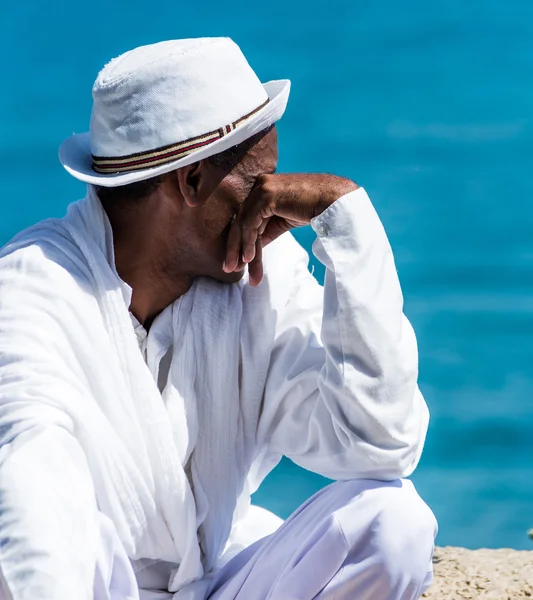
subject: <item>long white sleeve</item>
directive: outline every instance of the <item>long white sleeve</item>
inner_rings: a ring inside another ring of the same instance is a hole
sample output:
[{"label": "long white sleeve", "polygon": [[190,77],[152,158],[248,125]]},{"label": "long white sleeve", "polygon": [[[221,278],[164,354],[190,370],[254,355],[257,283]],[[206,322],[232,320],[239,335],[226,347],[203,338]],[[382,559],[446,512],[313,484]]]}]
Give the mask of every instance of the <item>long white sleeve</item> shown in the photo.
[{"label": "long white sleeve", "polygon": [[409,475],[417,465],[422,450],[428,423],[428,410],[417,385],[418,357],[415,334],[403,313],[403,299],[391,249],[381,223],[364,189],[360,188],[338,200],[311,223],[318,236],[312,250],[326,268],[325,284],[323,289],[307,271],[304,260],[300,261],[291,298],[278,320],[275,343],[266,388],[259,434],[274,455],[284,454],[301,466],[335,479],[362,477],[386,480]]},{"label": "long white sleeve", "polygon": [[58,426],[35,432],[31,430],[1,449],[0,474],[0,535],[3,541],[0,545],[0,565],[6,597],[15,600],[30,598],[39,599],[92,599],[97,549],[98,519],[91,479],[81,449],[75,439]]},{"label": "long white sleeve", "polygon": [[91,478],[83,452],[76,439],[61,427],[44,427],[39,431],[30,430],[0,449],[0,596],[2,600],[133,600],[138,598],[137,586],[129,562],[110,521],[98,511]]},{"label": "long white sleeve", "polygon": [[[47,258],[39,246],[31,246],[0,258],[0,600],[102,600],[136,598],[138,593],[131,567],[112,522],[99,510],[95,490],[106,483],[103,477],[95,478],[88,463],[87,451],[82,446],[84,420],[75,418],[82,404],[91,400],[90,382],[99,380],[93,375],[82,376],[76,358],[91,368],[96,352],[91,344],[91,332],[96,329],[97,316],[91,306],[94,301],[90,295],[77,292],[78,280],[58,263]],[[80,347],[84,341],[87,345],[87,361],[83,357]],[[100,427],[102,438],[94,440],[97,447],[105,438],[106,430]],[[85,413],[85,422],[91,419],[91,411]],[[42,245],[50,255],[54,248]]]}]

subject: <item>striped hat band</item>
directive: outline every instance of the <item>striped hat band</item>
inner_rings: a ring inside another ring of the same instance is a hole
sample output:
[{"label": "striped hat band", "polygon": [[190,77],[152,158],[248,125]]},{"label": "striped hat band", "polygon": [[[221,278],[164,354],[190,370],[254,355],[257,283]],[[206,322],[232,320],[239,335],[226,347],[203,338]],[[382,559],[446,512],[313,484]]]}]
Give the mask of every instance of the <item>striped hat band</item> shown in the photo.
[{"label": "striped hat band", "polygon": [[118,157],[102,157],[92,155],[92,168],[95,172],[103,174],[122,173],[163,165],[188,155],[200,148],[206,146],[227,135],[238,127],[269,103],[268,98],[265,102],[251,112],[231,123],[211,132],[191,138],[181,142],[142,152]]}]

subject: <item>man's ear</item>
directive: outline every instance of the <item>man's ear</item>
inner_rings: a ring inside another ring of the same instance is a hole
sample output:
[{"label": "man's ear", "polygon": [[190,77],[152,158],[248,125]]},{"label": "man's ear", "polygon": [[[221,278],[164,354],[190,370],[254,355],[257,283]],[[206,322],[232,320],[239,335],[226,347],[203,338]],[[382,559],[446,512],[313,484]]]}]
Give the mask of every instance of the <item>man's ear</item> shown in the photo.
[{"label": "man's ear", "polygon": [[206,200],[209,195],[207,192],[207,179],[205,171],[205,161],[200,161],[176,170],[176,174],[180,191],[186,203],[190,207],[196,207]]}]

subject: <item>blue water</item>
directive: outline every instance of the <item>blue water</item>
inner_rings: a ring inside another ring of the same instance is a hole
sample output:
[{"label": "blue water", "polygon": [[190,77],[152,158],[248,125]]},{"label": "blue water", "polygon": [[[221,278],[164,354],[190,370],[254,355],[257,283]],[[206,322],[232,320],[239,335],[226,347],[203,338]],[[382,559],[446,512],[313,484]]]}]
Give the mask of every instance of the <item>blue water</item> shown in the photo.
[{"label": "blue water", "polygon": [[[46,216],[62,214],[67,204],[83,194],[83,186],[66,175],[56,161],[56,148],[64,136],[87,129],[91,102],[90,88],[99,68],[112,57],[132,47],[168,38],[228,34],[238,42],[263,80],[288,77],[294,82],[287,114],[280,124],[280,171],[325,171],[349,175],[367,188],[390,235],[405,293],[406,311],[418,334],[421,361],[420,383],[433,415],[425,454],[413,480],[440,520],[439,544],[533,548],[525,533],[533,524],[533,126],[533,2],[529,0],[365,1],[312,3],[301,0],[260,2],[103,2],[28,2],[3,3],[0,26],[1,83],[0,88],[0,188],[2,200],[1,243],[20,229]],[[325,481],[286,462],[270,476],[255,499],[285,515]],[[299,238],[309,248],[312,233],[302,230]]]}]

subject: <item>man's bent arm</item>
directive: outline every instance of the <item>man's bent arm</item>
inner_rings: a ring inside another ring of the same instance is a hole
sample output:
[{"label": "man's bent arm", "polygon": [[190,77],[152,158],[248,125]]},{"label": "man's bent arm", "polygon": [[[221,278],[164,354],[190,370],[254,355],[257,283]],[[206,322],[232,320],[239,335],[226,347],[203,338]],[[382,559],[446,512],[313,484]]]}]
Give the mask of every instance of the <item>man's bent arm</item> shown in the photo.
[{"label": "man's bent arm", "polygon": [[[0,448],[0,597],[4,600],[90,600],[96,598],[113,598],[109,591],[116,546],[113,527],[98,510],[91,478],[84,454],[77,440],[63,428],[55,426],[44,426],[28,430]],[[137,598],[136,587],[129,582],[123,582],[129,593],[132,588]],[[129,597],[126,592],[121,598]]]},{"label": "man's bent arm", "polygon": [[285,454],[301,466],[335,479],[358,477],[389,479],[408,475],[414,470],[421,454],[428,423],[428,410],[417,386],[418,358],[415,334],[403,313],[403,299],[391,249],[381,223],[365,191],[361,187],[336,201],[311,223],[318,236],[313,248],[315,255],[326,267],[324,291],[302,268],[292,297],[278,323],[277,338],[266,388],[260,435],[273,454]]}]

